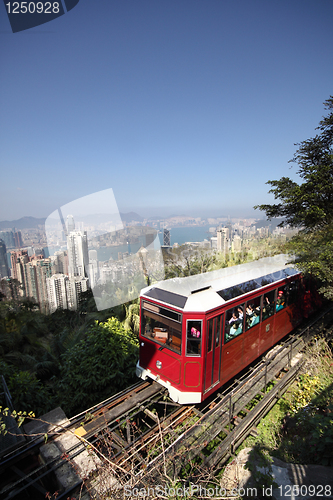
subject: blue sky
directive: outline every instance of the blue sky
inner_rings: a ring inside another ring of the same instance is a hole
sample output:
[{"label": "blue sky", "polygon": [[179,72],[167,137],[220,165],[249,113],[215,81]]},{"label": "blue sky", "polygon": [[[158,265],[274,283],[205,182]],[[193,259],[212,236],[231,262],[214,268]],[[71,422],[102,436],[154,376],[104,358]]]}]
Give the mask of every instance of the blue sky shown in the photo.
[{"label": "blue sky", "polygon": [[97,0],[81,0],[75,8],[60,18],[36,28],[13,34],[2,2],[0,6],[1,79],[0,108],[0,162],[1,168],[0,203],[0,220],[11,220],[25,216],[46,217],[60,206],[97,191],[112,187],[120,212],[135,211],[142,215],[166,215],[171,214],[249,216],[262,214],[252,210],[253,205],[274,201],[266,180],[289,176],[297,180],[297,167],[288,163],[296,149],[294,144],[313,136],[319,121],[325,113],[323,101],[333,94],[333,2],[329,0]]}]

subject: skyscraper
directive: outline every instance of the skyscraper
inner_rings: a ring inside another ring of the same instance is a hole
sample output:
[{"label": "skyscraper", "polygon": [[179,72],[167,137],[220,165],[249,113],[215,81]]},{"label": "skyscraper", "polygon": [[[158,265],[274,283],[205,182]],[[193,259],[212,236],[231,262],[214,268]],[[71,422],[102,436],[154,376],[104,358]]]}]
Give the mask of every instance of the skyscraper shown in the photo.
[{"label": "skyscraper", "polygon": [[21,248],[23,245],[22,236],[20,231],[17,231],[16,233],[15,231],[13,237],[14,235],[15,248]]},{"label": "skyscraper", "polygon": [[25,269],[24,275],[26,280],[25,284],[26,296],[34,299],[39,305],[41,312],[46,314],[49,310],[46,280],[52,275],[52,264],[50,258],[44,259],[40,256],[33,256],[30,261],[24,265]]},{"label": "skyscraper", "polygon": [[56,274],[46,279],[47,287],[47,292],[49,305],[49,309],[51,314],[57,309],[66,309],[68,308],[66,284],[69,280],[68,276],[61,274]]},{"label": "skyscraper", "polygon": [[68,275],[68,256],[66,251],[56,251],[54,255],[52,258],[54,269],[53,274],[64,274]]},{"label": "skyscraper", "polygon": [[3,240],[0,239],[0,278],[9,277],[9,271],[7,262],[6,247],[6,246]]},{"label": "skyscraper", "polygon": [[0,239],[5,243],[7,250],[13,248],[15,248],[15,244],[13,232],[11,231],[0,231]]},{"label": "skyscraper", "polygon": [[163,229],[163,245],[165,246],[169,246],[171,245],[171,241],[170,230],[166,229]]},{"label": "skyscraper", "polygon": [[12,277],[17,280],[22,284],[22,288],[19,292],[21,296],[25,296],[26,279],[26,275],[25,264],[29,261],[29,257],[27,251],[23,250],[16,251],[11,251],[11,260],[12,270],[11,268]]},{"label": "skyscraper", "polygon": [[67,230],[67,234],[71,233],[71,232],[75,231],[75,226],[74,217],[72,215],[68,215],[67,217],[66,224]]},{"label": "skyscraper", "polygon": [[69,276],[76,276],[87,277],[87,268],[89,263],[87,233],[79,231],[73,231],[67,235],[67,240],[68,262],[68,270]]},{"label": "skyscraper", "polygon": [[221,252],[225,255],[229,252],[229,228],[222,228],[217,231],[217,250]]},{"label": "skyscraper", "polygon": [[72,276],[66,281],[66,285],[67,297],[68,308],[73,310],[77,310],[80,300],[81,293],[87,291],[88,287],[88,278],[84,277],[76,276]]}]

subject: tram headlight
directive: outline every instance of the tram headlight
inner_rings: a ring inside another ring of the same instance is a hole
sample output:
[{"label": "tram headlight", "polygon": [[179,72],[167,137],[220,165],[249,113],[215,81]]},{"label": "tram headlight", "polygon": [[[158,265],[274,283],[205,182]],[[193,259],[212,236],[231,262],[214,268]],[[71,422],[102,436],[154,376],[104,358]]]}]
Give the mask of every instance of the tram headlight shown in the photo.
[{"label": "tram headlight", "polygon": [[158,360],[156,362],[156,367],[159,369],[163,368],[162,367],[162,362]]}]

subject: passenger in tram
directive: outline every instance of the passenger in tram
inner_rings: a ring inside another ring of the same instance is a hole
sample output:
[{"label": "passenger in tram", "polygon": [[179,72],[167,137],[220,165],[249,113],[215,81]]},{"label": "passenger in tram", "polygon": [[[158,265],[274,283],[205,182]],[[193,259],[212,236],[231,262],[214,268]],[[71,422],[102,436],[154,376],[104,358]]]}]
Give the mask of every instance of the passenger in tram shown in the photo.
[{"label": "passenger in tram", "polygon": [[239,314],[238,310],[232,313],[232,317],[229,321],[229,327],[230,329],[228,333],[227,332],[226,340],[229,340],[235,336],[239,335],[242,331],[242,318],[240,318],[240,314]]},{"label": "passenger in tram", "polygon": [[282,310],[285,305],[285,298],[282,290],[278,292],[278,296],[276,306],[276,311]]},{"label": "passenger in tram", "polygon": [[232,337],[240,334],[241,332],[242,334],[242,324],[241,320],[239,320],[234,322],[233,322],[230,329],[229,333],[229,337]]},{"label": "passenger in tram", "polygon": [[246,310],[246,321],[247,327],[248,329],[255,325],[259,323],[260,317],[260,309],[259,307],[255,308],[254,304],[248,304]]},{"label": "passenger in tram", "polygon": [[200,337],[201,333],[197,328],[193,327],[191,329],[191,335],[196,338],[199,338]]},{"label": "passenger in tram", "polygon": [[238,306],[237,310],[239,314],[239,319],[242,320],[243,318],[243,308],[242,306]]},{"label": "passenger in tram", "polygon": [[266,296],[264,297],[263,312],[263,319],[265,319],[270,316],[272,315],[272,305],[270,302],[268,297]]},{"label": "passenger in tram", "polygon": [[229,323],[230,325],[235,322],[236,322],[240,319],[239,317],[239,313],[238,311],[234,311],[232,314],[231,319],[230,317]]},{"label": "passenger in tram", "polygon": [[249,317],[253,316],[254,312],[254,306],[250,304],[248,304],[246,308],[246,316]]}]

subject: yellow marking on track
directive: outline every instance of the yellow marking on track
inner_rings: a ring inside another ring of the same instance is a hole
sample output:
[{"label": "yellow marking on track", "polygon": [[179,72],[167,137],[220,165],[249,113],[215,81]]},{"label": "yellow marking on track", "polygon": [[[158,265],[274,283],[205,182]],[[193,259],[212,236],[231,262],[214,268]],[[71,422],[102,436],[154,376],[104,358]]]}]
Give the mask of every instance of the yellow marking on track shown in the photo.
[{"label": "yellow marking on track", "polygon": [[83,426],[79,427],[74,431],[75,436],[76,435],[79,436],[83,436],[87,433],[84,428]]}]

